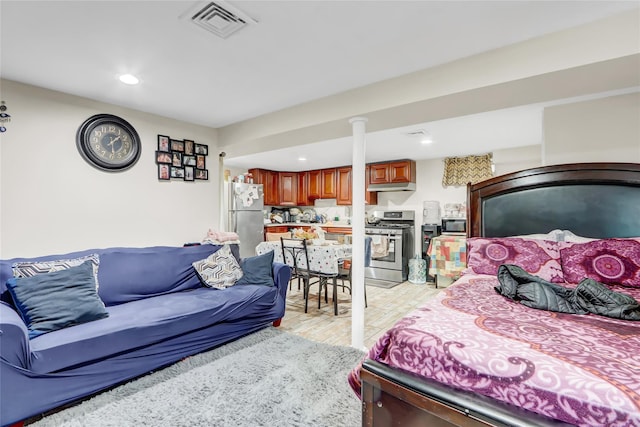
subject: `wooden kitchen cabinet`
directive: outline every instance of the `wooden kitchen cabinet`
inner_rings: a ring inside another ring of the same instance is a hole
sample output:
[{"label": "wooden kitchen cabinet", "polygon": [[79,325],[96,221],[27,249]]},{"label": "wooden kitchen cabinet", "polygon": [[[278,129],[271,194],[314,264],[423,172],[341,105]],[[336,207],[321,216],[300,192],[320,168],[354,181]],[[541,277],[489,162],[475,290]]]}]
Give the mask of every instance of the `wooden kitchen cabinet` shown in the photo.
[{"label": "wooden kitchen cabinet", "polygon": [[365,204],[372,205],[377,205],[378,202],[377,197],[377,192],[366,191],[370,183],[370,165],[367,164],[365,170]]},{"label": "wooden kitchen cabinet", "polygon": [[249,169],[249,172],[254,176],[254,183],[263,184],[264,205],[269,206],[277,206],[279,203],[279,173],[274,171],[262,169]]},{"label": "wooden kitchen cabinet", "polygon": [[352,205],[352,167],[342,167],[336,169],[337,190],[336,201],[337,205]]},{"label": "wooden kitchen cabinet", "polygon": [[383,184],[389,182],[389,168],[387,163],[380,163],[376,164],[370,164],[370,184]]},{"label": "wooden kitchen cabinet", "polygon": [[[352,205],[353,201],[352,184],[352,167],[342,167],[337,169],[337,190],[336,205]],[[366,165],[365,172],[365,204],[373,205],[377,204],[377,192],[372,192],[366,191],[369,183],[369,165]]]},{"label": "wooden kitchen cabinet", "polygon": [[416,182],[416,165],[415,161],[411,160],[403,160],[399,161],[389,162],[389,170],[390,182]]},{"label": "wooden kitchen cabinet", "polygon": [[321,198],[322,179],[321,174],[322,170],[313,170],[308,172],[308,189],[307,196],[310,201]]},{"label": "wooden kitchen cabinet", "polygon": [[298,174],[294,172],[279,172],[278,175],[279,175],[278,179],[279,185],[278,198],[280,206],[296,206],[298,199]]},{"label": "wooden kitchen cabinet", "polygon": [[325,169],[321,170],[321,199],[333,199],[337,198],[336,172],[335,167],[330,169]]},{"label": "wooden kitchen cabinet", "polygon": [[306,206],[313,205],[313,202],[309,200],[308,191],[309,173],[305,171],[306,172],[297,172],[297,206]]},{"label": "wooden kitchen cabinet", "polygon": [[415,161],[406,159],[408,160],[398,160],[389,162],[370,164],[370,183],[373,184],[399,183],[416,182],[416,165]]},{"label": "wooden kitchen cabinet", "polygon": [[285,233],[289,231],[289,226],[285,226],[287,225],[283,226],[269,226],[265,227],[265,231],[271,233]]}]

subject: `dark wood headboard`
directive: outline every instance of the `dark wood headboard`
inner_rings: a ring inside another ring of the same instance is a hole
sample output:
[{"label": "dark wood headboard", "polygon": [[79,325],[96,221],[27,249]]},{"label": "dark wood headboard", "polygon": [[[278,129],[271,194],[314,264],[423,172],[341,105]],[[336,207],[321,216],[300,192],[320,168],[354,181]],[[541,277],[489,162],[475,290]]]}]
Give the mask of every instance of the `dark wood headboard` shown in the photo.
[{"label": "dark wood headboard", "polygon": [[533,168],[496,177],[468,187],[468,210],[469,236],[499,237],[548,232],[555,229],[569,230],[578,235],[595,238],[628,237],[640,236],[640,163],[576,163]]}]

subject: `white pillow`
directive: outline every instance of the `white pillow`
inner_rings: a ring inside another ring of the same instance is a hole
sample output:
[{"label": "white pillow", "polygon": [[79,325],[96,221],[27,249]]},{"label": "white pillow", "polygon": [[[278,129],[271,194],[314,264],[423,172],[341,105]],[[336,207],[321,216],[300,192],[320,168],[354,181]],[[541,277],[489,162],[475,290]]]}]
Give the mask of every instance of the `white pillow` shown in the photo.
[{"label": "white pillow", "polygon": [[562,241],[574,243],[583,243],[590,242],[595,240],[599,240],[599,239],[580,236],[579,236],[568,230],[562,230],[563,236],[563,240],[560,241]]},{"label": "white pillow", "polygon": [[542,240],[553,241],[557,242],[562,241],[563,231],[559,229],[555,229],[546,234],[531,234],[527,235],[511,236],[514,237],[525,238],[537,240]]}]

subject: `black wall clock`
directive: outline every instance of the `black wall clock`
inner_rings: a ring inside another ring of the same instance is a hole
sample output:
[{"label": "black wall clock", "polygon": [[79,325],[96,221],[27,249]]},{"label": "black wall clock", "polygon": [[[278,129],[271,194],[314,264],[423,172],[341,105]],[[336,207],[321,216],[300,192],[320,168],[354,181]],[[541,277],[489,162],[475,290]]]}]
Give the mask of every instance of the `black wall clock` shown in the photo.
[{"label": "black wall clock", "polygon": [[93,166],[101,170],[112,172],[122,171],[131,168],[139,159],[141,152],[141,145],[139,136],[133,126],[123,119],[114,115],[106,114],[99,114],[88,118],[78,129],[76,137],[77,148],[84,159]]}]

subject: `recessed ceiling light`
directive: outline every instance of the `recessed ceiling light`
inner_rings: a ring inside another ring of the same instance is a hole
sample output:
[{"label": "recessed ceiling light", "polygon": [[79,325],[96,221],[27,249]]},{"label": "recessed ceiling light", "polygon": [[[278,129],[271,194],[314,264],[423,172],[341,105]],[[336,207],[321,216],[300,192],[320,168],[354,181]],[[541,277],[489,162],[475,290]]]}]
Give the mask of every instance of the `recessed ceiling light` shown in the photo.
[{"label": "recessed ceiling light", "polygon": [[298,158],[298,161],[305,161],[307,160],[306,157],[301,156],[301,157]]},{"label": "recessed ceiling light", "polygon": [[421,143],[427,145],[425,144],[430,144],[434,141],[433,140],[431,136],[432,135],[426,135],[422,137],[420,141]]},{"label": "recessed ceiling light", "polygon": [[133,75],[129,74],[124,74],[119,77],[119,80],[123,83],[130,85],[135,85],[139,83],[139,79]]}]

